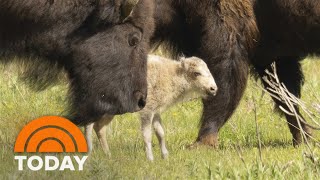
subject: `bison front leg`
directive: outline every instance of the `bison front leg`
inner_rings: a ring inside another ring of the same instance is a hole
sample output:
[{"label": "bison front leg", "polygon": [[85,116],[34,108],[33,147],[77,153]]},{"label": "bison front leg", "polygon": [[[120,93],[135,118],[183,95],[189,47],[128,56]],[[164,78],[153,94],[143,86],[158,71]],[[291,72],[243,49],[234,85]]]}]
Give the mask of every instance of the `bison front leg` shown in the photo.
[{"label": "bison front leg", "polygon": [[247,82],[249,71],[249,66],[246,60],[241,61],[234,59],[229,59],[216,64],[212,63],[213,65],[208,64],[211,72],[215,78],[219,89],[216,96],[208,98],[203,100],[204,107],[201,122],[201,127],[199,131],[198,137],[194,145],[208,145],[214,147],[218,147],[218,133],[220,129],[232,115],[238,105],[241,98],[244,92]]}]

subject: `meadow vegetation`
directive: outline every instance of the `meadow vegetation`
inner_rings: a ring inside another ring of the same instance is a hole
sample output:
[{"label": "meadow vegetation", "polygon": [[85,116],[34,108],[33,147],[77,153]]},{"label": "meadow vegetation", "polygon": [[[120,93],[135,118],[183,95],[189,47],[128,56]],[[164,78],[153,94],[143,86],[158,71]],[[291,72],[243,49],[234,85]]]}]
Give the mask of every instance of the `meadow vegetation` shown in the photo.
[{"label": "meadow vegetation", "polygon": [[[162,115],[163,121],[166,131],[166,137],[169,154],[169,158],[165,160],[161,159],[160,150],[155,135],[153,138],[155,161],[150,163],[145,157],[144,146],[140,129],[140,121],[137,114],[128,114],[116,117],[109,127],[107,137],[112,155],[110,158],[104,155],[95,136],[94,139],[94,149],[82,172],[75,172],[67,171],[61,172],[29,171],[18,171],[17,163],[14,159],[13,146],[18,133],[27,122],[43,115],[65,115],[65,110],[67,106],[66,97],[68,86],[64,77],[60,83],[42,92],[35,92],[18,78],[18,74],[22,71],[20,67],[14,65],[0,66],[0,179],[7,179],[121,179],[264,179],[320,179],[320,155],[319,148],[313,146],[312,151],[315,155],[315,160],[309,157],[310,151],[304,146],[293,149],[291,137],[285,118],[279,115],[274,109],[274,105],[270,97],[261,90],[260,83],[251,78],[242,101],[236,112],[220,132],[220,145],[218,149],[202,147],[192,150],[185,148],[196,139],[198,130],[199,120],[201,116],[202,104],[200,100],[196,100],[178,105]],[[320,103],[320,62],[311,57],[302,62],[306,78],[302,98],[309,105],[317,107]],[[314,137],[320,141],[320,133],[314,130]],[[258,147],[261,142],[261,149]]]}]

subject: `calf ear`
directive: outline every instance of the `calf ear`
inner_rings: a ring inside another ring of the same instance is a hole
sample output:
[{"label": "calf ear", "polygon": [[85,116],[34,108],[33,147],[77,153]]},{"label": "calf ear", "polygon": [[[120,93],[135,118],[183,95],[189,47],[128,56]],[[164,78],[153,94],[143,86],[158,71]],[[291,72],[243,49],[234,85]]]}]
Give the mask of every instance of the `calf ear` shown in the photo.
[{"label": "calf ear", "polygon": [[180,57],[179,61],[183,61],[187,59],[183,56],[181,57]]},{"label": "calf ear", "polygon": [[181,65],[182,69],[187,70],[189,69],[189,64],[185,57],[181,57],[180,60]]}]

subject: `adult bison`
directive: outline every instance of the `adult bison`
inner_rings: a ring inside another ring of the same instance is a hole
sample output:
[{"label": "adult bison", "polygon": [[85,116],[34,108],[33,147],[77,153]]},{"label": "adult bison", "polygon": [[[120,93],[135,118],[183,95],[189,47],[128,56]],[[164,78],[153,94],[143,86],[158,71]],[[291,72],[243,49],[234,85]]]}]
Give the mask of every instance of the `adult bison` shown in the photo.
[{"label": "adult bison", "polygon": [[[300,65],[300,61],[309,54],[320,54],[320,2],[316,0],[303,0],[299,1],[285,0],[202,0],[195,1],[184,0],[157,0],[155,19],[156,29],[152,42],[156,45],[161,44],[173,53],[182,53],[188,56],[197,56],[205,60],[217,82],[220,92],[209,100],[203,100],[204,110],[197,142],[201,144],[216,146],[218,142],[218,132],[235,110],[243,94],[246,85],[250,67],[253,67],[255,73],[261,77],[264,76],[264,70],[270,66],[271,62],[276,61],[279,78],[295,96],[299,96],[303,79],[303,75]],[[293,137],[293,144],[296,145],[302,142],[300,131],[296,128],[298,123],[294,117],[286,115],[289,127]],[[311,133],[303,122],[302,127],[306,133]],[[275,100],[275,104],[287,107],[283,104]]]},{"label": "adult bison", "polygon": [[104,114],[119,114],[137,111],[144,107],[147,90],[146,77],[146,62],[150,37],[154,28],[153,16],[154,10],[154,2],[149,0],[140,0],[129,16],[123,21],[123,10],[126,2],[122,0],[0,0],[0,61],[6,63],[17,57],[25,60],[28,56],[29,74],[32,82],[40,83],[41,87],[45,86],[53,80],[57,71],[66,70],[71,82],[71,112],[74,118],[74,122],[78,124],[94,121]]}]

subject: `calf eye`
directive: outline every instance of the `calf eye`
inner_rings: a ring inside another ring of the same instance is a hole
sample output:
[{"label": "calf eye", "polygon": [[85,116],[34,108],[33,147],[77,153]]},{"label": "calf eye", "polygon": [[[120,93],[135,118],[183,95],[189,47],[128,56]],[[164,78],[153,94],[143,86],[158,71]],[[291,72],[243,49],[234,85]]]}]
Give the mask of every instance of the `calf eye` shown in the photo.
[{"label": "calf eye", "polygon": [[141,34],[139,33],[131,33],[133,34],[129,34],[128,38],[128,42],[129,46],[135,46],[140,42],[141,38]]},{"label": "calf eye", "polygon": [[194,76],[197,77],[203,75],[199,72],[194,72]]}]

